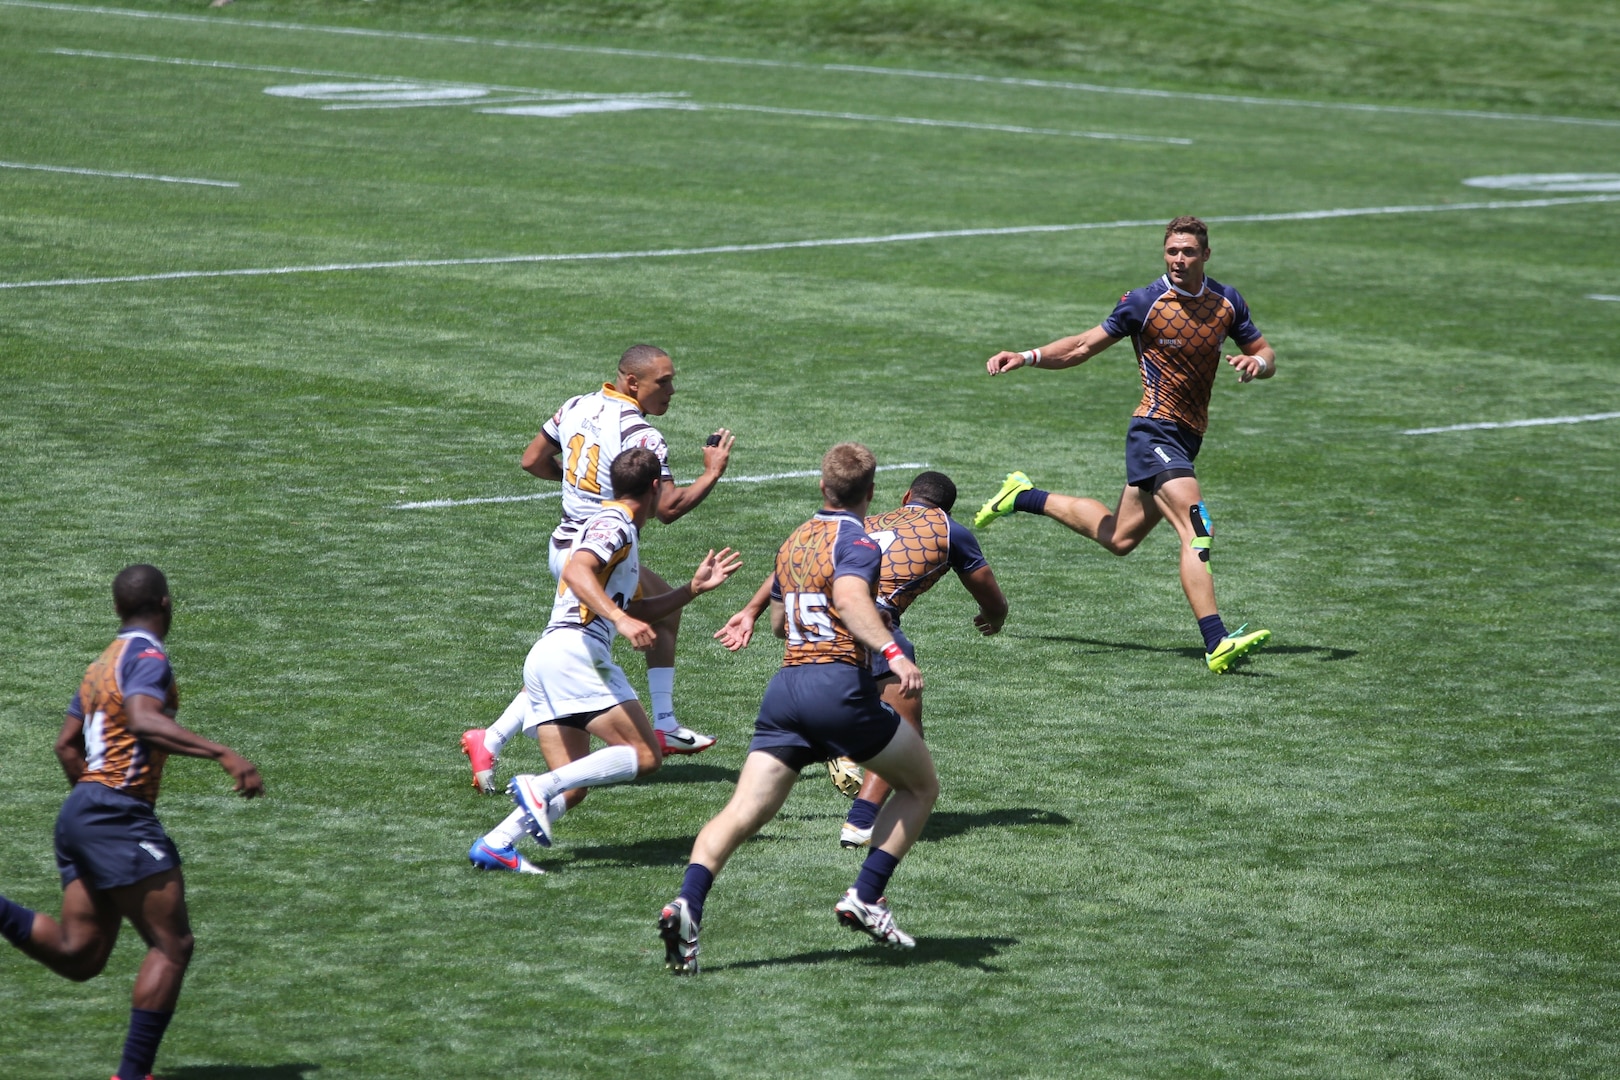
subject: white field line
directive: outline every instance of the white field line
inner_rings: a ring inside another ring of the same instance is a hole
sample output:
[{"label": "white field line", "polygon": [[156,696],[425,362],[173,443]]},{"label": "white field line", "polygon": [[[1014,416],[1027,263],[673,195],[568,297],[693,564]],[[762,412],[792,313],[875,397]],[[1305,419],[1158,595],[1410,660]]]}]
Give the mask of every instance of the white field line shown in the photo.
[{"label": "white field line", "polygon": [[[530,88],[387,76],[218,61],[212,61],[58,48],[49,51],[58,55],[326,77],[334,77],[425,86],[472,88],[529,96],[542,100],[665,100],[687,97],[684,93],[657,92],[616,94],[573,93]],[[1104,140],[1191,145],[1192,139],[1109,132],[1064,130],[988,123],[798,109],[743,104],[695,103],[666,106],[687,111],[724,110],[878,123],[885,123]],[[452,101],[341,103],[322,106],[324,111],[345,111],[454,106],[467,106],[497,114],[525,115],[518,109],[491,109],[487,106],[522,104],[524,99],[471,98]]]},{"label": "white field line", "polygon": [[1601,301],[1620,302],[1620,295],[1589,294],[1587,298],[1593,300]]},{"label": "white field line", "polygon": [[89,176],[232,188],[240,187],[239,183],[196,178],[178,177],[163,175],[99,170],[83,168],[0,161],[0,168],[72,174]]},{"label": "white field line", "polygon": [[1620,418],[1620,411],[1584,415],[1527,419],[1499,422],[1484,422],[1405,430],[1402,435],[1423,435],[1458,431],[1500,429],[1584,423]]},{"label": "white field line", "polygon": [[[212,270],[192,270],[132,275],[0,282],[0,290],[95,285],[193,279],[368,271],[372,270],[628,260],[873,245],[942,239],[1060,233],[1163,225],[1161,217],[1103,222],[923,231],[869,236],[663,249],[400,260]],[[1587,196],[1424,205],[1355,208],[1205,217],[1205,222],[1222,224],[1301,221],[1402,214],[1538,208],[1620,201],[1620,193]]]},{"label": "white field line", "polygon": [[[433,509],[468,505],[506,503],[546,500],[561,497],[560,491],[521,495],[482,497],[460,499],[442,499],[394,504],[388,508],[398,510]],[[819,469],[782,472],[750,476],[722,477],[720,483],[745,483],[754,484],[793,478],[804,478],[821,475]],[[928,468],[928,462],[918,463],[904,463],[878,466],[876,471],[880,472],[911,469]]]},{"label": "white field line", "polygon": [[828,64],[596,46],[568,45],[543,42],[242,19],[230,16],[214,17],[32,0],[0,0],[0,6],[74,13],[245,27],[287,32],[320,33],[358,37],[683,61],[687,62],[895,77],[933,79],[1164,99],[1206,101],[1215,103],[1406,115],[1435,116],[1482,120],[1620,128],[1620,120],[1537,114],[1331,102],[1133,88],[1068,81],[982,75],[862,65]]}]

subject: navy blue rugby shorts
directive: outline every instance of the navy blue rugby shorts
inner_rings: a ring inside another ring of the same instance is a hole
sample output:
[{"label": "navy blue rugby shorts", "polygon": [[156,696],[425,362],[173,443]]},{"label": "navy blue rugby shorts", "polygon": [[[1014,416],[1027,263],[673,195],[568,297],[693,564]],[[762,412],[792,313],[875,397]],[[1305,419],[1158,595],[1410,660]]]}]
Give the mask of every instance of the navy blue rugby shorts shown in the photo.
[{"label": "navy blue rugby shorts", "polygon": [[900,723],[898,715],[883,702],[871,671],[837,662],[784,667],[775,674],[765,692],[749,750],[768,752],[794,769],[843,756],[859,762],[870,760],[888,745]]},{"label": "navy blue rugby shorts", "polygon": [[95,781],[77,783],[63,805],[55,826],[55,854],[63,888],[77,878],[94,890],[108,890],[134,884],[151,876],[180,867],[180,854],[157,818],[151,804]]},{"label": "navy blue rugby shorts", "polygon": [[1127,485],[1137,486],[1168,470],[1183,470],[1190,475],[1193,471],[1193,463],[1201,447],[1202,436],[1178,423],[1138,417],[1132,419],[1127,431],[1126,444]]},{"label": "navy blue rugby shorts", "polygon": [[[897,625],[893,625],[891,629],[895,643],[900,646],[905,656],[915,664],[916,654],[915,646]],[[874,679],[880,680],[892,674],[888,661],[879,653],[873,652],[871,662],[871,669]]]}]

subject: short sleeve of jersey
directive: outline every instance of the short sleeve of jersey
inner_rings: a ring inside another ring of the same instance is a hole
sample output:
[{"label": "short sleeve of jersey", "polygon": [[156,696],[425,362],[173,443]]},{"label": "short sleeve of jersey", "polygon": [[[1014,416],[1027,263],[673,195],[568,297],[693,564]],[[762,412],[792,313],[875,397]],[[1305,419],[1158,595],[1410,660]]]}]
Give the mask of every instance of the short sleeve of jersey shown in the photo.
[{"label": "short sleeve of jersey", "polygon": [[560,427],[562,415],[578,398],[576,397],[564,403],[542,426],[542,432],[557,446],[562,446],[562,439]]},{"label": "short sleeve of jersey", "polygon": [[840,530],[834,549],[833,579],[844,576],[857,576],[874,585],[878,579],[881,563],[881,550],[879,544],[857,528],[846,526]]},{"label": "short sleeve of jersey", "polygon": [[988,564],[980,545],[973,533],[953,519],[949,522],[949,546],[948,563],[951,569],[960,574],[968,574]]},{"label": "short sleeve of jersey", "polygon": [[79,720],[84,720],[84,712],[80,692],[76,690],[71,699],[66,711],[68,715]]},{"label": "short sleeve of jersey", "polygon": [[127,649],[120,671],[121,688],[125,701],[138,694],[154,698],[166,703],[173,680],[172,670],[163,650],[149,644]]},{"label": "short sleeve of jersey", "polygon": [[1155,298],[1148,289],[1138,289],[1125,294],[1102,324],[1104,331],[1114,338],[1134,337],[1141,332],[1147,314]]},{"label": "short sleeve of jersey", "polygon": [[587,522],[576,544],[576,550],[588,550],[597,556],[603,565],[607,565],[618,551],[630,542],[630,527],[618,513],[602,513],[594,516]]},{"label": "short sleeve of jersey", "polygon": [[661,479],[672,482],[673,476],[668,463],[668,446],[661,432],[649,424],[642,422],[625,429],[623,436],[623,449],[641,448],[653,451],[658,457],[662,468]]},{"label": "short sleeve of jersey", "polygon": [[1231,303],[1234,309],[1233,325],[1228,334],[1229,338],[1241,346],[1246,346],[1262,336],[1252,320],[1245,301],[1237,289],[1226,286],[1217,286],[1219,290]]},{"label": "short sleeve of jersey", "polygon": [[773,572],[770,583],[769,600],[777,602],[783,602],[783,595],[779,580]]}]

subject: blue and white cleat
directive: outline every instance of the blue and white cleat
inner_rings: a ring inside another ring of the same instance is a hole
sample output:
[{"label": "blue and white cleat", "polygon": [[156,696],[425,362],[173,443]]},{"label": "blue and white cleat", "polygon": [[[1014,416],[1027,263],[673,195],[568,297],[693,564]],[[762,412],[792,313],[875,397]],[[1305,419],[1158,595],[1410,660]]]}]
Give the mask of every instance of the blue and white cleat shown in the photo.
[{"label": "blue and white cleat", "polygon": [[525,829],[541,846],[549,848],[552,844],[551,825],[547,808],[548,800],[539,783],[540,777],[533,774],[518,774],[510,782],[507,788],[515,803],[529,815],[529,820],[524,822]]},{"label": "blue and white cleat", "polygon": [[528,861],[515,847],[496,848],[488,844],[484,839],[480,838],[469,851],[468,858],[474,867],[481,870],[515,872],[525,874],[545,874],[544,870]]}]

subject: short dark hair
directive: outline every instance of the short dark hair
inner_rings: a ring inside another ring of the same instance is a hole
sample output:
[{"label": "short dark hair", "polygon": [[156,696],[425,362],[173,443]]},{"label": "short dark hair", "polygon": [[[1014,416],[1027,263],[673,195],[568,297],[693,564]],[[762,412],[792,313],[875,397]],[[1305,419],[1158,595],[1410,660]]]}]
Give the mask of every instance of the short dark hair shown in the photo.
[{"label": "short dark hair", "polygon": [[654,482],[659,479],[663,469],[662,464],[656,453],[644,448],[631,448],[620,453],[611,464],[610,475],[615,497],[642,497],[650,491]]},{"label": "short dark hair", "polygon": [[643,378],[647,376],[657,360],[668,358],[668,353],[660,348],[647,344],[637,344],[632,346],[623,353],[619,361],[618,370],[621,374]]},{"label": "short dark hair", "polygon": [[858,443],[841,443],[831,448],[823,457],[821,476],[828,498],[839,508],[854,506],[867,496],[871,488],[876,469],[876,458],[869,449]]},{"label": "short dark hair", "polygon": [[944,511],[948,514],[954,506],[957,496],[956,484],[945,474],[930,470],[918,474],[910,484],[909,489],[912,496]]},{"label": "short dark hair", "polygon": [[161,614],[163,610],[163,600],[170,595],[163,571],[149,564],[136,564],[127,567],[118,573],[113,582],[113,595],[115,610],[121,619],[127,620],[144,616]]},{"label": "short dark hair", "polygon": [[1201,248],[1206,250],[1209,246],[1207,225],[1200,219],[1194,216],[1186,215],[1176,217],[1166,226],[1165,237],[1166,241],[1172,235],[1176,233],[1194,235],[1199,239]]}]

